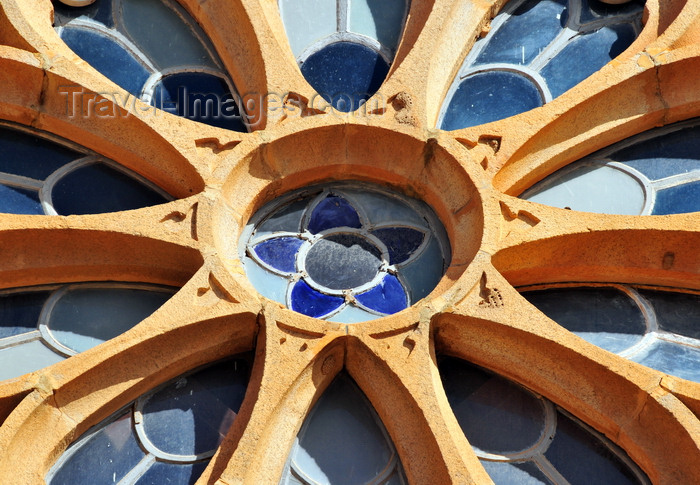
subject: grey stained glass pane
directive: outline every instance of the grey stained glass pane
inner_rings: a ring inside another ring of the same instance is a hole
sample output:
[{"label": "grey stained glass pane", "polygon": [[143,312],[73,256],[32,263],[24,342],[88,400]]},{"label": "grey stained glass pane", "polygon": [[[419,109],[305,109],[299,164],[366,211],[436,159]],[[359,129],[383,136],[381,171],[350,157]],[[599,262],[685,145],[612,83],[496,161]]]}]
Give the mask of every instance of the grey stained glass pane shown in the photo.
[{"label": "grey stained glass pane", "polygon": [[135,483],[135,485],[193,485],[203,472],[209,462],[208,460],[204,462],[192,463],[177,463],[155,462]]},{"label": "grey stained glass pane", "polygon": [[307,47],[316,41],[337,31],[337,9],[335,1],[323,0],[280,0],[280,11],[290,45],[295,57],[299,57]]},{"label": "grey stained glass pane", "polygon": [[0,212],[6,213],[30,215],[39,215],[44,214],[37,190],[31,190],[0,184]]},{"label": "grey stained glass pane", "polygon": [[313,245],[307,255],[305,263],[306,271],[313,280],[328,288],[339,290],[357,287],[367,283],[375,278],[382,263],[381,252],[372,242],[365,238],[357,235],[340,233],[331,235],[320,240]]},{"label": "grey stained glass pane", "polygon": [[52,351],[39,341],[32,341],[11,347],[0,349],[0,381],[20,376],[26,373],[32,372],[64,360],[64,357],[57,354]]},{"label": "grey stained glass pane", "polygon": [[216,64],[205,47],[193,31],[194,22],[191,18],[187,24],[180,15],[162,1],[158,0],[121,0],[121,14],[124,28],[132,39],[156,66],[160,70],[181,66],[204,66],[216,68]]},{"label": "grey stained glass pane", "polygon": [[69,173],[56,182],[51,192],[53,207],[59,215],[107,213],[134,209],[156,205],[168,201],[164,196],[127,174],[102,163],[93,163],[77,169]]},{"label": "grey stained glass pane", "polygon": [[640,341],[646,332],[645,319],[640,309],[634,301],[621,291],[611,288],[558,288],[523,292],[523,296],[554,321],[592,343],[612,352],[620,352]]},{"label": "grey stained glass pane", "polygon": [[660,329],[666,331],[693,338],[700,339],[700,295],[677,292],[646,290],[638,290],[644,297],[651,302],[654,309],[658,325]]},{"label": "grey stained glass pane", "polygon": [[369,312],[354,305],[348,305],[336,314],[329,318],[330,321],[349,324],[361,322],[378,318],[375,314]]},{"label": "grey stained glass pane", "polygon": [[403,19],[406,6],[405,0],[352,0],[349,4],[349,30],[375,39],[390,50],[394,51],[398,45],[403,27]]},{"label": "grey stained glass pane", "polygon": [[81,352],[112,338],[128,330],[150,315],[171,297],[172,291],[165,292],[122,288],[76,288],[69,291],[57,301],[51,313],[48,325],[52,334],[60,343],[77,352]]},{"label": "grey stained glass pane", "polygon": [[502,462],[497,462],[482,460],[481,463],[484,467],[493,481],[495,485],[551,485],[552,483],[533,462],[516,463]]},{"label": "grey stained glass pane", "polygon": [[627,173],[608,166],[583,164],[580,166],[574,165],[572,169],[563,169],[544,179],[522,194],[523,199],[551,206],[587,212],[632,215],[638,215],[642,213],[645,203],[645,191],[640,182]]},{"label": "grey stained glass pane", "polygon": [[515,9],[508,19],[487,42],[485,47],[478,56],[473,65],[492,63],[506,63],[520,65],[527,65],[553,40],[566,24],[567,16],[566,0],[528,0]]},{"label": "grey stained glass pane", "polygon": [[52,478],[48,481],[49,485],[106,484],[115,484],[129,472],[145,456],[136,441],[133,431],[133,426],[130,411],[98,431],[86,441],[78,444],[79,448],[60,466]]},{"label": "grey stained glass pane", "polygon": [[214,451],[221,441],[234,421],[244,397],[249,377],[249,366],[246,360],[235,359],[220,363],[179,379],[147,398],[143,406],[143,428],[148,438],[155,447],[163,452],[175,455],[190,456]]},{"label": "grey stained glass pane", "polygon": [[553,440],[545,454],[546,458],[552,463],[560,474],[572,485],[608,484],[623,485],[639,484],[640,482],[625,463],[607,446],[597,437],[565,415],[559,412],[557,416],[557,430]]},{"label": "grey stained glass pane", "polygon": [[343,193],[347,193],[352,198],[353,204],[356,204],[363,209],[363,214],[367,215],[370,225],[390,224],[405,223],[419,227],[428,228],[426,220],[422,218],[416,210],[405,203],[395,198],[379,193],[368,191],[343,190]]},{"label": "grey stained glass pane", "polygon": [[410,294],[410,300],[412,304],[428,295],[437,285],[442,278],[446,268],[440,248],[440,244],[436,237],[432,236],[425,250],[415,259],[405,266],[401,268],[400,278],[405,284]]},{"label": "grey stained glass pane", "polygon": [[82,156],[81,154],[73,150],[35,135],[4,127],[0,127],[0,150],[2,154],[0,158],[0,172],[18,175],[42,181],[60,167]]},{"label": "grey stained glass pane", "polygon": [[54,26],[62,26],[74,19],[82,17],[92,19],[109,27],[113,27],[112,8],[112,0],[101,0],[84,7],[77,7],[68,6],[60,2],[53,2],[54,12]]},{"label": "grey stained glass pane", "polygon": [[532,81],[520,74],[507,71],[490,71],[473,74],[463,80],[454,94],[446,110],[441,126],[445,130],[455,130],[503,119],[542,106],[544,100],[538,88]]},{"label": "grey stained glass pane", "polygon": [[286,278],[270,272],[259,265],[253,260],[247,256],[242,258],[247,277],[256,289],[262,296],[281,303],[286,303],[286,298],[289,282]]},{"label": "grey stained glass pane", "polygon": [[445,358],[438,364],[445,392],[455,415],[466,437],[473,446],[483,451],[500,454],[525,450],[536,444],[544,432],[545,422],[545,409],[542,401],[522,388],[487,372],[460,359],[452,358]]},{"label": "grey stained glass pane", "polygon": [[301,220],[304,213],[309,202],[309,198],[303,198],[303,199],[295,201],[279,209],[266,218],[256,229],[256,236],[265,236],[280,231],[290,232],[295,233],[301,231]]},{"label": "grey stained glass pane", "polygon": [[700,382],[700,348],[673,342],[661,340],[656,340],[651,346],[642,352],[631,357],[631,359],[642,364],[665,373],[673,375],[696,382]]},{"label": "grey stained glass pane", "polygon": [[572,41],[561,51],[540,71],[545,79],[553,97],[559,96],[598,70],[625,50],[636,38],[636,34],[631,24],[623,24],[619,25],[607,26],[596,31],[580,35]]},{"label": "grey stained glass pane", "polygon": [[325,391],[309,415],[292,450],[292,465],[300,475],[318,484],[351,485],[368,482],[387,470],[395,451],[386,437],[376,414],[361,392],[346,374],[340,374]]},{"label": "grey stained glass pane", "polygon": [[50,293],[49,291],[37,291],[33,292],[13,293],[0,295],[0,338],[3,338],[37,330],[39,317],[44,304]]},{"label": "grey stained glass pane", "polygon": [[656,197],[653,209],[652,214],[659,215],[687,213],[700,211],[700,181],[694,181],[656,191]]}]

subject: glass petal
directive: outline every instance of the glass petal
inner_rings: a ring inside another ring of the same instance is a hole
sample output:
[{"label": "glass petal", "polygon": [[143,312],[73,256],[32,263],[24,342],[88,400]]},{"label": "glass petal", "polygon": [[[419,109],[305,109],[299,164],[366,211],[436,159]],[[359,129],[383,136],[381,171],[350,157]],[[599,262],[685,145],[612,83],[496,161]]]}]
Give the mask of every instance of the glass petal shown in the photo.
[{"label": "glass petal", "polygon": [[635,302],[621,291],[610,288],[559,288],[524,292],[523,296],[554,321],[592,343],[612,352],[620,352],[640,341],[646,333],[646,324],[644,316]]},{"label": "glass petal", "polygon": [[249,366],[245,360],[235,359],[216,364],[186,377],[182,377],[149,397],[143,406],[143,428],[148,438],[155,447],[166,453],[183,456],[188,456],[211,452],[217,447],[234,421],[245,394],[249,377]]},{"label": "glass petal", "polygon": [[337,110],[343,112],[351,112],[357,109],[379,89],[389,70],[389,65],[379,53],[363,45],[351,42],[341,41],[326,46],[308,57],[301,66],[301,72],[312,87],[328,102]]},{"label": "glass petal", "polygon": [[51,191],[51,195],[54,209],[61,215],[107,213],[134,209],[156,205],[168,201],[162,195],[134,178],[121,171],[102,163],[93,163],[79,168],[70,172],[56,182]]},{"label": "glass petal", "polygon": [[60,343],[77,352],[81,352],[123,333],[137,324],[150,315],[172,296],[173,292],[150,291],[138,289],[116,288],[78,288],[67,291],[56,303],[51,313],[48,325],[52,334]]},{"label": "glass petal", "polygon": [[0,145],[2,152],[0,159],[0,172],[18,175],[38,180],[43,180],[60,167],[82,156],[82,154],[58,144],[35,135],[4,127],[0,127]]},{"label": "glass petal", "polygon": [[327,288],[338,290],[352,289],[370,282],[375,278],[382,264],[381,252],[370,240],[357,234],[335,233],[314,242],[306,255],[304,265],[311,280]]},{"label": "glass petal", "polygon": [[134,485],[194,485],[198,478],[201,476],[210,460],[204,462],[192,463],[178,463],[156,462],[149,468],[147,472],[136,481]]},{"label": "glass petal", "polygon": [[273,273],[259,265],[251,258],[246,256],[242,258],[248,279],[262,296],[280,303],[286,303],[286,298],[289,284],[289,280],[282,276]]},{"label": "glass petal", "polygon": [[687,182],[688,183],[667,188],[656,192],[656,197],[652,214],[659,215],[687,213],[700,211],[700,181]]},{"label": "glass petal", "polygon": [[367,36],[376,40],[391,51],[395,51],[403,29],[403,20],[406,7],[406,0],[354,0],[349,3],[349,30]]},{"label": "glass petal", "polygon": [[296,271],[296,257],[298,251],[304,240],[294,237],[279,237],[277,238],[269,239],[257,244],[254,248],[255,253],[262,261],[279,270],[285,272],[292,273]]},{"label": "glass petal", "polygon": [[280,0],[279,4],[281,16],[283,21],[289,42],[295,57],[299,57],[307,47],[316,41],[336,32],[337,26],[337,7],[335,1],[321,0]]},{"label": "glass petal", "polygon": [[152,105],[176,115],[213,126],[240,132],[247,132],[246,128],[236,101],[227,84],[222,78],[204,72],[183,72],[166,75],[155,87],[151,101]]},{"label": "glass petal", "polygon": [[374,319],[376,319],[377,315],[351,304],[349,304],[340,311],[327,319],[334,322],[352,324]]},{"label": "glass petal", "polygon": [[614,214],[637,215],[641,214],[645,203],[645,196],[644,189],[636,179],[624,172],[611,167],[599,165],[584,165],[568,171],[556,172],[535,185],[521,196],[525,199],[551,206],[589,212]]},{"label": "glass petal", "polygon": [[74,485],[83,483],[106,484],[118,483],[122,478],[144,458],[144,453],[140,448],[134,436],[131,415],[130,411],[98,431],[86,441],[80,444],[80,448],[65,461],[49,481],[49,485]]},{"label": "glass petal", "polygon": [[312,213],[308,225],[308,231],[314,235],[327,229],[342,227],[359,228],[361,227],[359,216],[355,210],[346,199],[335,195],[329,195],[317,204]]},{"label": "glass petal", "polygon": [[393,275],[387,274],[379,284],[370,290],[356,296],[357,301],[366,307],[384,314],[391,314],[396,313],[406,308],[408,303],[405,291],[398,279]]},{"label": "glass petal", "polygon": [[37,190],[24,189],[0,183],[0,212],[6,213],[32,215],[40,215],[44,213]]},{"label": "glass petal", "polygon": [[453,358],[445,358],[438,364],[447,398],[466,437],[473,446],[483,451],[500,454],[525,450],[536,444],[544,432],[545,422],[545,409],[542,401],[524,389],[504,379],[486,372],[459,359]]},{"label": "glass petal", "polygon": [[304,280],[299,280],[292,289],[290,297],[291,301],[291,309],[297,312],[313,317],[319,318],[337,309],[344,304],[344,298],[335,296],[327,295],[319,292],[310,287]]},{"label": "glass petal", "polygon": [[407,260],[420,246],[423,242],[425,236],[423,232],[414,229],[403,227],[393,227],[377,229],[371,232],[375,236],[381,240],[386,246],[388,250],[390,258],[390,264],[398,264]]},{"label": "glass petal", "polygon": [[412,304],[428,295],[437,285],[445,272],[446,266],[445,260],[441,249],[440,244],[435,236],[432,236],[425,250],[415,259],[410,261],[407,265],[400,268],[400,275],[410,295],[410,300]]},{"label": "glass petal", "polygon": [[37,330],[39,317],[44,304],[51,292],[47,291],[35,291],[33,292],[13,293],[0,295],[0,338],[17,335],[32,331]]},{"label": "glass petal", "polygon": [[401,223],[421,228],[429,229],[425,219],[412,207],[394,197],[389,196],[385,194],[363,190],[363,191],[343,189],[343,193],[348,194],[368,218],[370,225],[400,224]]},{"label": "glass petal", "polygon": [[292,466],[306,478],[314,483],[339,485],[348,484],[368,483],[387,471],[388,466],[395,452],[385,433],[378,417],[364,396],[347,375],[343,373],[338,376],[325,391],[309,415],[291,452]]},{"label": "glass petal", "polygon": [[38,340],[0,349],[0,381],[20,376],[26,373],[32,372],[64,360],[63,356],[56,354]]},{"label": "glass petal", "polygon": [[103,34],[90,30],[72,27],[65,27],[60,36],[70,48],[99,72],[130,93],[136,96],[140,95],[142,88],[150,75],[149,71],[131,54],[120,44]]},{"label": "glass petal", "polygon": [[537,86],[524,76],[513,72],[505,71],[489,71],[471,75],[461,82],[450,102],[445,113],[441,128],[445,130],[455,130],[498,120],[524,112],[542,105],[544,101]]}]

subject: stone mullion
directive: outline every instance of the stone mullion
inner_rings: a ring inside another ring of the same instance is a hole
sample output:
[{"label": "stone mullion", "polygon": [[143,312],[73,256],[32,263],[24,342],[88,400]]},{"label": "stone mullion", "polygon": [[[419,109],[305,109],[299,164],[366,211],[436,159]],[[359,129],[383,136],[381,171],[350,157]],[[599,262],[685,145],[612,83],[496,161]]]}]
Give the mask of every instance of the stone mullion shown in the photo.
[{"label": "stone mullion", "polygon": [[40,483],[48,470],[68,445],[90,428],[151,389],[187,371],[211,362],[252,349],[255,336],[257,312],[236,301],[236,296],[224,289],[226,275],[220,275],[207,263],[188,283],[156,312],[131,330],[101,345],[25,377],[25,388],[32,391],[9,416],[0,429],[0,473],[4,476],[13,476],[14,484]]},{"label": "stone mullion", "polygon": [[[669,391],[674,382],[663,384],[667,376],[605,351],[581,339],[549,319],[526,301],[495,269],[485,267],[480,282],[458,303],[447,307],[434,317],[436,353],[455,356],[485,367],[546,397],[584,421],[622,447],[644,470],[655,483],[695,482],[698,471],[687,467],[688,460],[695,461],[700,451],[700,437],[697,433],[698,419],[682,401],[686,399],[691,405],[694,397],[679,393],[679,399]],[[679,455],[669,456],[663,451],[668,445],[679,451]],[[660,434],[668,438],[659,439]]]}]

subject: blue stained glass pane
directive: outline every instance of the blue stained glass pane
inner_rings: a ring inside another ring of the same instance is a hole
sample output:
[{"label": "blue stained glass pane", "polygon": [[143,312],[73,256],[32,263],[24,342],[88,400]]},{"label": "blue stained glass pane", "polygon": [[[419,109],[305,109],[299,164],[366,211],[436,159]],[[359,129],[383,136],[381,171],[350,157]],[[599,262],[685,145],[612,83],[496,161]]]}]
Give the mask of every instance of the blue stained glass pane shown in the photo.
[{"label": "blue stained glass pane", "polygon": [[296,256],[299,249],[303,242],[301,239],[293,237],[280,237],[278,238],[270,239],[257,244],[254,248],[256,255],[263,261],[273,267],[281,271],[292,273],[296,270]]},{"label": "blue stained glass pane", "polygon": [[328,45],[307,58],[301,66],[301,72],[309,83],[327,102],[331,103],[336,110],[343,112],[350,112],[358,109],[363,102],[368,99],[379,89],[389,70],[389,65],[378,53],[363,45],[344,41]]},{"label": "blue stained glass pane", "polygon": [[49,481],[49,485],[104,484],[118,483],[131,469],[135,467],[144,456],[133,434],[132,427],[131,412],[128,413],[101,429],[87,441],[79,445],[79,449],[62,464],[55,474]]},{"label": "blue stained glass pane", "polygon": [[533,462],[529,462],[519,463],[497,462],[482,460],[481,463],[489,474],[495,485],[548,485],[552,484]]},{"label": "blue stained glass pane", "polygon": [[54,12],[54,26],[61,26],[76,18],[85,17],[92,19],[109,27],[113,27],[112,8],[112,1],[106,1],[102,0],[85,7],[74,7],[68,6],[60,2],[53,2]]},{"label": "blue stained glass pane", "polygon": [[592,32],[583,34],[574,39],[561,51],[540,71],[545,79],[553,97],[559,96],[598,70],[625,50],[636,39],[636,34],[630,24],[607,26]]},{"label": "blue stained glass pane", "polygon": [[694,181],[685,184],[671,187],[657,191],[652,214],[661,215],[695,212],[700,211],[700,181]]},{"label": "blue stained glass pane", "polygon": [[361,228],[361,223],[358,214],[348,201],[341,197],[333,195],[330,195],[317,204],[313,211],[307,227],[308,231],[315,234],[330,228],[342,227]]},{"label": "blue stained glass pane", "polygon": [[490,39],[485,40],[487,44],[475,60],[474,65],[499,62],[523,65],[529,64],[556,36],[566,24],[567,17],[566,0],[529,0],[520,5],[511,15],[509,19],[500,27]]},{"label": "blue stained glass pane", "polygon": [[391,314],[399,312],[407,307],[407,300],[404,288],[395,276],[387,274],[381,283],[368,291],[357,295],[356,298],[361,304],[373,310],[386,314]]},{"label": "blue stained glass pane", "polygon": [[700,348],[662,340],[656,340],[652,345],[641,353],[634,355],[631,359],[642,364],[665,373],[673,375],[696,382],[700,382]]},{"label": "blue stained glass pane", "polygon": [[218,127],[240,132],[247,132],[236,100],[223,79],[210,74],[199,72],[183,72],[169,75],[163,78],[156,86],[153,93],[151,104],[170,113],[192,120]]},{"label": "blue stained glass pane", "polygon": [[445,358],[438,364],[446,395],[456,417],[466,437],[473,446],[483,451],[501,453],[522,451],[535,445],[544,431],[545,421],[545,411],[543,402],[524,389],[502,378],[489,373],[460,359],[452,358]]},{"label": "blue stained glass pane", "polygon": [[608,288],[560,288],[525,292],[523,296],[554,321],[592,343],[612,352],[619,352],[639,342],[647,331],[644,317],[640,309],[633,300],[619,290]]},{"label": "blue stained glass pane", "polygon": [[2,152],[0,159],[0,172],[24,176],[38,180],[43,180],[60,167],[82,156],[80,153],[53,142],[34,135],[4,127],[0,127],[0,145]]},{"label": "blue stained glass pane", "polygon": [[4,185],[0,182],[0,212],[16,214],[35,215],[44,214],[39,197],[38,192],[11,186]]},{"label": "blue stained glass pane", "polygon": [[0,296],[0,338],[17,335],[35,330],[37,330],[39,317],[44,304],[51,292],[47,291],[37,291],[32,292],[7,294]]},{"label": "blue stained glass pane", "polygon": [[451,100],[445,113],[441,128],[445,130],[455,130],[503,119],[532,109],[541,106],[544,101],[538,89],[533,82],[521,75],[512,72],[500,71],[491,71],[469,75],[459,86]]},{"label": "blue stained glass pane", "polygon": [[209,462],[208,460],[205,462],[200,462],[191,464],[185,463],[173,463],[157,462],[152,465],[145,474],[140,477],[135,483],[137,485],[193,485],[202,474]]},{"label": "blue stained glass pane", "polygon": [[644,290],[639,290],[642,295],[653,304],[658,325],[662,330],[698,339],[700,340],[700,295],[677,292]]},{"label": "blue stained glass pane", "polygon": [[598,0],[581,0],[581,16],[580,14],[581,23],[585,23],[591,21],[606,17],[629,14],[636,11],[641,14],[644,4],[644,0],[634,0],[620,4],[612,4],[604,3]]},{"label": "blue stained glass pane", "polygon": [[175,455],[188,456],[209,452],[215,450],[234,421],[244,397],[249,377],[249,364],[242,358],[219,363],[188,376],[180,378],[148,398],[143,408],[143,424],[144,430],[150,441],[161,451]]},{"label": "blue stained glass pane", "polygon": [[419,248],[423,241],[424,237],[424,233],[411,228],[399,227],[383,228],[372,231],[372,234],[379,238],[386,246],[388,250],[390,258],[390,264],[398,264],[405,261]]},{"label": "blue stained glass pane", "polygon": [[323,294],[313,289],[303,280],[299,280],[292,289],[291,294],[291,307],[294,311],[316,318],[321,317],[339,308],[344,302],[344,298],[340,297]]},{"label": "blue stained glass pane", "polygon": [[75,53],[86,61],[98,71],[133,95],[139,96],[144,85],[150,74],[144,66],[123,47],[115,41],[95,31],[70,27],[65,27],[61,34],[61,38]]},{"label": "blue stained glass pane", "polygon": [[545,453],[545,456],[565,479],[572,485],[608,484],[623,485],[631,485],[640,483],[632,472],[615,453],[598,438],[563,414],[557,412],[557,429],[553,441]]},{"label": "blue stained glass pane", "polygon": [[77,169],[69,173],[59,180],[54,186],[51,193],[54,209],[61,215],[106,213],[134,209],[156,205],[168,201],[162,195],[130,176],[105,164],[95,163]]},{"label": "blue stained glass pane", "polygon": [[406,285],[410,293],[412,304],[426,296],[435,288],[442,277],[446,269],[445,261],[436,237],[431,237],[427,247],[417,258],[401,268],[401,273],[402,280]]}]

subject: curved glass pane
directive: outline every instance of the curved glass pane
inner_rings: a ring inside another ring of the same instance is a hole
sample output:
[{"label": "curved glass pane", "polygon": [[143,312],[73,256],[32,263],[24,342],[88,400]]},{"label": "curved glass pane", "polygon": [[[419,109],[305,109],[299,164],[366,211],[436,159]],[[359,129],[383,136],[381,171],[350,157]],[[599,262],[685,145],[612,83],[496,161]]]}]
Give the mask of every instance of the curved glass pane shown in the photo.
[{"label": "curved glass pane", "polygon": [[700,211],[700,157],[697,147],[700,140],[700,119],[696,118],[639,134],[610,146],[553,173],[524,192],[521,198],[557,207],[566,207],[576,210],[603,213],[641,215],[657,215],[696,212]]},{"label": "curved glass pane", "polygon": [[586,485],[591,483],[625,485],[650,483],[640,470],[631,462],[625,453],[598,433],[576,420],[544,398],[536,396],[523,388],[503,378],[460,359],[443,356],[437,361],[446,395],[462,429],[485,468],[497,485],[545,484],[558,483],[549,481],[553,471],[566,479],[568,483]]},{"label": "curved glass pane", "polygon": [[[202,473],[221,438],[232,425],[245,393],[250,373],[249,357],[237,357],[176,378],[161,388],[145,395],[127,408],[86,433],[68,448],[46,476],[48,485],[62,485],[116,483],[128,476],[128,481],[123,483],[187,485],[193,484]],[[191,451],[203,448],[207,453],[195,456],[172,456],[153,446],[153,441],[172,451]],[[137,411],[143,414],[143,423],[133,417]]]},{"label": "curved glass pane", "polygon": [[403,22],[407,5],[405,0],[351,0],[348,7],[349,31],[355,32],[377,40],[382,45],[395,52],[400,39],[403,27]]},{"label": "curved glass pane", "polygon": [[380,187],[368,184],[346,182],[302,189],[270,202],[254,215],[239,243],[241,257],[249,279],[262,295],[286,305],[293,310],[306,315],[346,323],[353,323],[396,313],[431,292],[439,282],[449,264],[450,250],[444,229],[432,210],[422,203]]},{"label": "curved glass pane", "polygon": [[[623,7],[600,8],[595,0],[511,0],[491,22],[491,29],[486,37],[477,41],[464,62],[444,102],[444,111],[438,124],[441,129],[454,130],[498,120],[530,110],[562,94],[595,72],[630,46],[640,32],[643,3],[634,1]],[[528,86],[524,78],[517,80],[515,72],[524,74],[532,85]],[[518,97],[520,92],[524,92],[525,100]],[[541,92],[544,100],[534,95]],[[595,23],[587,22],[594,17]]]},{"label": "curved glass pane", "polygon": [[335,485],[366,483],[383,483],[392,474],[402,474],[402,468],[392,443],[371,405],[346,373],[342,373],[331,383],[307,417],[293,446],[288,463],[280,484]]},{"label": "curved glass pane", "polygon": [[[247,131],[239,111],[237,95],[232,92],[222,65],[208,39],[194,19],[175,0],[100,0],[97,6],[78,8],[58,7],[55,24],[60,36],[69,47],[98,71],[136,97],[174,114],[207,124],[237,131]],[[212,99],[216,113],[209,116],[192,114],[201,98]]]}]

